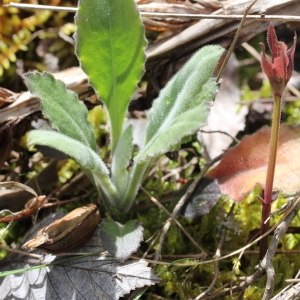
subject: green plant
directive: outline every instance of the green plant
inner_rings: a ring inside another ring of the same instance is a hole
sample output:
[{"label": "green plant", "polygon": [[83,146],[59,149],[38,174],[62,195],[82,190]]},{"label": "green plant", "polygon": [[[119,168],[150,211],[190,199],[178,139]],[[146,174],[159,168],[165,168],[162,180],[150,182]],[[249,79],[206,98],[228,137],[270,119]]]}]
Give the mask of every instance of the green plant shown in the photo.
[{"label": "green plant", "polygon": [[211,76],[224,50],[218,46],[207,46],[198,51],[187,63],[169,82],[154,102],[149,114],[144,146],[134,158],[133,169],[127,170],[133,153],[132,132],[131,126],[124,129],[124,117],[132,95],[143,73],[146,42],[138,10],[132,0],[115,1],[80,0],[75,20],[78,28],[75,36],[77,53],[82,67],[99,96],[106,106],[110,124],[111,148],[111,166],[110,170],[100,158],[91,125],[87,120],[87,109],[78,99],[76,94],[66,89],[63,83],[47,73],[26,73],[24,78],[30,92],[41,100],[43,113],[48,117],[54,130],[37,130],[30,132],[28,139],[30,144],[44,145],[52,147],[67,154],[76,160],[95,185],[107,208],[112,210],[116,209],[126,213],[132,205],[143,179],[150,165],[162,154],[177,148],[202,126],[204,125],[212,102],[217,90],[217,84]]}]

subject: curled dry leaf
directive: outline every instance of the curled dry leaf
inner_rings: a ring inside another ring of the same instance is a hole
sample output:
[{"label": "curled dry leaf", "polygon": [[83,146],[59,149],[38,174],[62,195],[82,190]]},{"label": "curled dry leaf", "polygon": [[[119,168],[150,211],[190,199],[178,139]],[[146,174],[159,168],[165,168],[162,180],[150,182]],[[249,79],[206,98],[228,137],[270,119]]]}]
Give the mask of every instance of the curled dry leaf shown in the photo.
[{"label": "curled dry leaf", "polygon": [[49,253],[61,253],[80,245],[87,241],[92,235],[96,227],[100,221],[100,213],[98,207],[94,204],[87,204],[89,205],[75,209],[64,217],[39,230],[35,237],[23,245],[23,248],[37,248]]}]

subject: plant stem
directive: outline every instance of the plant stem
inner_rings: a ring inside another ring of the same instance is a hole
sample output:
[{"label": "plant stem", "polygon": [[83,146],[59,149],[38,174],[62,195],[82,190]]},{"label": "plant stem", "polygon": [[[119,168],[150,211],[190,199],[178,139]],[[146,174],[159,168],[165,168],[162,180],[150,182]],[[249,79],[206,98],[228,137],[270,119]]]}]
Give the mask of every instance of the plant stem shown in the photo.
[{"label": "plant stem", "polygon": [[[274,178],[277,152],[277,148],[279,132],[280,125],[281,105],[281,96],[274,96],[274,105],[272,121],[272,127],[270,145],[270,151],[268,165],[267,169],[265,189],[264,190],[262,204],[261,232],[261,236],[262,235],[269,230],[270,226],[270,221],[265,222],[270,217],[272,199],[273,187]],[[260,250],[259,259],[261,260],[264,256],[267,250],[268,246],[268,236],[265,236],[260,243]]]},{"label": "plant stem", "polygon": [[105,205],[108,209],[111,207],[117,207],[118,204],[120,200],[119,199],[117,191],[114,185],[106,174],[104,174],[95,170],[88,169],[84,169],[85,172],[89,178],[93,183],[96,186],[98,193],[103,200]]},{"label": "plant stem", "polygon": [[120,204],[120,208],[121,208],[123,212],[128,212],[128,211],[131,207],[141,184],[145,173],[152,161],[152,159],[150,159],[146,161],[135,162],[133,168],[131,172],[130,179],[129,181],[127,190]]}]

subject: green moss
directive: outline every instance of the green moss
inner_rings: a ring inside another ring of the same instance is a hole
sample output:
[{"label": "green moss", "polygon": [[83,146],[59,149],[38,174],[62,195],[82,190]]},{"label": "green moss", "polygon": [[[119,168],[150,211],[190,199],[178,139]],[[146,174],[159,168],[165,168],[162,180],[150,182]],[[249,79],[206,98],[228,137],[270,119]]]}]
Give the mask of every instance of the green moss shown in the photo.
[{"label": "green moss", "polygon": [[294,102],[289,102],[285,103],[283,112],[286,114],[286,119],[287,123],[294,125],[298,125],[300,122],[300,101],[292,101]]}]

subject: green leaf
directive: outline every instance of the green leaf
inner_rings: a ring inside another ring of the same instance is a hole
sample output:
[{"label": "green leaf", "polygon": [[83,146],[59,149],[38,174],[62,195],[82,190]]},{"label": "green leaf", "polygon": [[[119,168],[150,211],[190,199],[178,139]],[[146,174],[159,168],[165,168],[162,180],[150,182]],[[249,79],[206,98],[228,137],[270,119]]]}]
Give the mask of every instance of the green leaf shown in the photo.
[{"label": "green leaf", "polygon": [[84,102],[79,101],[77,94],[72,91],[66,89],[65,84],[61,81],[54,78],[51,74],[45,72],[43,73],[26,73],[23,77],[30,92],[41,100],[41,105],[43,113],[49,118],[53,128],[58,130],[62,133],[78,141],[91,148],[95,151],[96,149],[96,144],[94,136],[94,131],[91,124],[87,121],[88,113],[87,109],[83,103]]},{"label": "green leaf", "polygon": [[103,248],[116,258],[122,262],[128,259],[133,253],[137,251],[143,238],[143,228],[139,222],[134,220],[130,220],[124,225],[121,224],[110,219],[106,219],[101,222],[100,227],[100,234]]},{"label": "green leaf", "polygon": [[84,168],[92,170],[96,169],[103,174],[109,175],[109,172],[106,166],[99,156],[92,150],[88,147],[82,143],[58,132],[47,130],[34,130],[29,132],[28,139],[28,144],[31,145],[35,144],[48,146],[58,150],[72,157]]},{"label": "green leaf", "polygon": [[104,163],[101,159],[92,149],[80,142],[62,134],[58,132],[47,130],[34,130],[29,133],[28,138],[28,145],[43,145],[51,147],[60,151],[68,155],[78,162],[81,166],[87,172],[90,177],[93,177],[93,183],[97,184],[97,188],[101,190],[101,194],[105,196],[105,200],[112,202],[118,198],[116,190],[109,177],[109,171]]},{"label": "green leaf", "polygon": [[81,63],[83,69],[89,77],[91,83],[96,90],[99,96],[107,106],[110,118],[111,126],[111,135],[112,149],[114,151],[120,135],[121,137],[124,118],[131,97],[143,73],[143,67],[145,59],[145,55],[144,50],[146,46],[143,28],[138,10],[133,0],[80,0],[75,20],[78,28],[75,36],[76,44],[76,51]]},{"label": "green leaf", "polygon": [[120,200],[118,196],[119,194],[114,185],[111,181],[110,177],[104,175],[96,169],[92,170],[88,169],[82,169],[97,189],[99,196],[103,201],[103,202],[106,207],[106,209],[112,212],[115,210],[113,209],[119,209],[120,204]]},{"label": "green leaf", "polygon": [[132,127],[130,124],[126,129],[119,140],[112,160],[111,173],[112,180],[116,187],[118,191],[120,199],[124,195],[128,186],[129,178],[128,166],[132,157],[133,146]]},{"label": "green leaf", "polygon": [[174,77],[169,82],[154,102],[148,116],[148,121],[145,146],[135,159],[136,162],[146,160],[150,157],[154,157],[171,150],[174,145],[180,144],[183,138],[196,132],[199,128],[205,124],[208,114],[210,110],[210,106],[215,97],[217,90],[217,84],[211,77],[214,70],[224,49],[218,46],[207,46],[198,51]]}]

